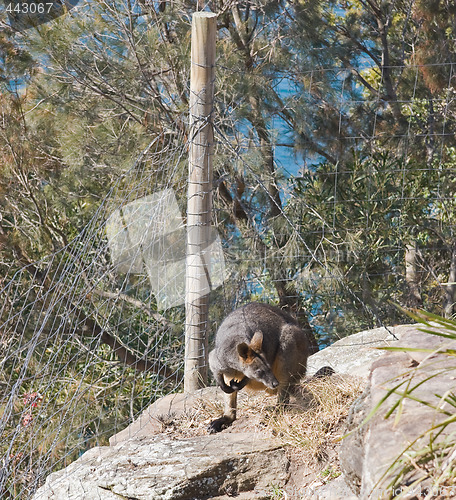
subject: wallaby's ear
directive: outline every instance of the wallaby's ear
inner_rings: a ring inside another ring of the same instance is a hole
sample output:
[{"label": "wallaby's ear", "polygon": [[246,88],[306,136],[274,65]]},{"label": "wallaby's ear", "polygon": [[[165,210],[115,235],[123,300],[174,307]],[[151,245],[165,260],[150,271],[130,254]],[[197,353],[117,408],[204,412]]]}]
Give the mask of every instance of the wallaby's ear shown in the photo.
[{"label": "wallaby's ear", "polygon": [[258,353],[260,353],[262,350],[263,337],[263,333],[261,330],[257,330],[254,334],[250,342],[249,347],[254,351]]},{"label": "wallaby's ear", "polygon": [[249,345],[245,343],[242,343],[237,345],[237,351],[240,357],[246,362],[251,362],[253,359],[253,354],[251,349]]}]

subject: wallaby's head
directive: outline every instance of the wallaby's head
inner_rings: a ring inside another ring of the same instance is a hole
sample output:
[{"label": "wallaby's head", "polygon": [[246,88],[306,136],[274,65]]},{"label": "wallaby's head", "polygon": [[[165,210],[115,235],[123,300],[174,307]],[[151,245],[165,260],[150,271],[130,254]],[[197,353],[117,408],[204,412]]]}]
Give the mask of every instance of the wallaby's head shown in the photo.
[{"label": "wallaby's head", "polygon": [[263,338],[263,333],[260,331],[256,331],[249,343],[241,343],[237,345],[237,350],[243,369],[243,373],[250,379],[258,381],[262,383],[267,387],[274,390],[279,384],[279,383],[272,371],[271,367],[265,358],[262,350]]}]

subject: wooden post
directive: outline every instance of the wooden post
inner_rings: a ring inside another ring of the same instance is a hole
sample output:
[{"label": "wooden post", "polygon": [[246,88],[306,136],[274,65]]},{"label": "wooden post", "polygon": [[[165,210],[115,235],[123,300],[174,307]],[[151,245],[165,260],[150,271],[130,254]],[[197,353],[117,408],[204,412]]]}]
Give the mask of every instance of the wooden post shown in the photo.
[{"label": "wooden post", "polygon": [[216,14],[205,12],[193,13],[192,24],[191,56],[190,113],[190,137],[187,224],[186,296],[185,357],[184,392],[193,392],[207,383],[208,365],[208,340],[207,336],[210,282],[210,258],[209,249],[211,214],[213,135],[213,110],[215,66]]}]

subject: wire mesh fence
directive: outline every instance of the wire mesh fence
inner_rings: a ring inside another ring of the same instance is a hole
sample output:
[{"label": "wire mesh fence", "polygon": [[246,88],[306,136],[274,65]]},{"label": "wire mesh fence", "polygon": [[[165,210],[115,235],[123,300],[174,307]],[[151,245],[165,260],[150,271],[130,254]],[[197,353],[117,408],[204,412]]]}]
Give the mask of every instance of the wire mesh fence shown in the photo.
[{"label": "wire mesh fence", "polygon": [[[314,69],[295,75],[299,88],[285,79],[271,77],[269,84],[282,90],[280,108],[271,122],[245,122],[233,119],[231,103],[216,98],[211,279],[210,336],[228,311],[250,300],[274,303],[291,311],[304,324],[311,323],[320,347],[358,330],[407,321],[395,306],[419,306],[452,316],[456,297],[456,247],[454,243],[455,163],[454,119],[456,115],[452,64],[387,67],[371,81],[368,95],[356,84],[353,68]],[[134,420],[141,411],[160,396],[182,389],[184,356],[184,303],[188,141],[184,118],[157,135],[97,205],[90,220],[66,246],[35,263],[20,246],[14,247],[14,265],[3,264],[0,325],[1,491],[4,498],[29,498],[51,471],[60,469]],[[409,83],[405,98],[385,100],[384,80],[393,71]],[[426,73],[436,70],[445,85],[436,94],[418,92]],[[292,145],[287,138],[294,122],[286,118],[290,109],[306,114],[307,130],[297,131]],[[320,130],[318,143],[310,144],[311,130]],[[219,64],[218,79],[226,78],[226,68]]]},{"label": "wire mesh fence", "polygon": [[1,291],[1,361],[2,492],[14,498],[27,498],[50,471],[63,467],[96,443],[106,443],[110,435],[130,421],[150,402],[180,386],[183,360],[182,308],[176,307],[183,303],[182,286],[185,273],[185,245],[182,250],[182,219],[176,196],[184,187],[182,168],[186,169],[186,144],[182,136],[160,136],[160,146],[156,138],[140,156],[135,166],[113,186],[89,223],[78,236],[60,251],[39,262],[29,263],[17,272]]}]

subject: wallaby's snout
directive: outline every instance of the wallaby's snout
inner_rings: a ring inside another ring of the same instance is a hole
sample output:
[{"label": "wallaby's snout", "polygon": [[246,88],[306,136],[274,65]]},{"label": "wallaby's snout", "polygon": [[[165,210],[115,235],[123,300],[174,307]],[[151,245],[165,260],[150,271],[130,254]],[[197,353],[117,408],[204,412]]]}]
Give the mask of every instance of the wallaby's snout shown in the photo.
[{"label": "wallaby's snout", "polygon": [[256,370],[252,367],[245,367],[245,374],[250,380],[262,383],[265,387],[271,390],[275,390],[279,386],[279,382],[270,369],[265,370],[261,369]]},{"label": "wallaby's snout", "polygon": [[263,379],[259,378],[257,378],[258,381],[263,383],[268,389],[274,390],[279,386],[279,382],[274,376],[274,379],[270,379],[268,380],[264,378]]}]

